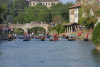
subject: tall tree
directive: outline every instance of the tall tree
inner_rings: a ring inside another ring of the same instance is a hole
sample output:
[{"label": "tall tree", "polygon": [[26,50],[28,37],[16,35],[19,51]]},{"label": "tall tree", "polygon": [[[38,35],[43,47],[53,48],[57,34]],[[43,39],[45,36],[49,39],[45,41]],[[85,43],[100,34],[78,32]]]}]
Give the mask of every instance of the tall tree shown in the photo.
[{"label": "tall tree", "polygon": [[13,4],[13,8],[12,13],[13,17],[17,16],[19,12],[23,12],[24,8],[27,7],[28,7],[28,5],[26,1],[24,0],[14,0]]},{"label": "tall tree", "polygon": [[80,9],[79,14],[80,12],[79,22],[78,20],[79,24],[81,24],[87,26],[88,28],[92,27],[93,28],[95,23],[97,22],[96,16],[97,18],[95,11],[98,11],[99,8],[98,7],[96,4],[96,1],[95,0],[91,0],[91,1],[87,3],[82,5],[82,9]]}]

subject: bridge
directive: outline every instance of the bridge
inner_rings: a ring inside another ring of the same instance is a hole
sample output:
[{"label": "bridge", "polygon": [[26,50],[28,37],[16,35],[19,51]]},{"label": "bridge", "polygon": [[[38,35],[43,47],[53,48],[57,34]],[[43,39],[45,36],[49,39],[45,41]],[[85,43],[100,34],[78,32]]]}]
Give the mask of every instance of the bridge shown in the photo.
[{"label": "bridge", "polygon": [[45,29],[46,31],[46,35],[48,32],[48,25],[46,24],[36,24],[28,23],[26,24],[13,24],[9,25],[9,28],[20,28],[24,30],[24,33],[28,33],[28,29],[30,29],[34,27],[41,27]]}]

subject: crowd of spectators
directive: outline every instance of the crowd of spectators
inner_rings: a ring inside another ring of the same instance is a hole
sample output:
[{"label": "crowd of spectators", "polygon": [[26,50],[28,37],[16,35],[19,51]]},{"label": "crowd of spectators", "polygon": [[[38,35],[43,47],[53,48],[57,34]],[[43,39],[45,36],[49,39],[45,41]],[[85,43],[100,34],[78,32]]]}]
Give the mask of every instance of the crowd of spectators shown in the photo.
[{"label": "crowd of spectators", "polygon": [[9,28],[7,24],[1,24],[0,27],[0,34],[2,34],[13,33],[14,29],[13,28]]}]

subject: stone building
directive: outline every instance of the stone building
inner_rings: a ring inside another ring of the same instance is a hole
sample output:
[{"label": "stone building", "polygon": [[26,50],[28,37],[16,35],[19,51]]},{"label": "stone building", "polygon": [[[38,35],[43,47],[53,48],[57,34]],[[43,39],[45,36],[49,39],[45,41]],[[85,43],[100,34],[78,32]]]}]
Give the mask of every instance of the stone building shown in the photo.
[{"label": "stone building", "polygon": [[52,4],[56,4],[59,3],[59,0],[28,0],[29,4],[29,6],[34,6],[38,4],[44,5],[48,7],[48,8],[52,6]]}]

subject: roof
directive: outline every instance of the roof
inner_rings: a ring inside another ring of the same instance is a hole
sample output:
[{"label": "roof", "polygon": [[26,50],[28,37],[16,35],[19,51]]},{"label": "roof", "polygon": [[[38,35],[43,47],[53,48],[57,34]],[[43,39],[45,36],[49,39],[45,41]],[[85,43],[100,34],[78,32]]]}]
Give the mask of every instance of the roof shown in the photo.
[{"label": "roof", "polygon": [[68,26],[79,25],[78,23],[68,23],[63,26]]},{"label": "roof", "polygon": [[69,9],[81,6],[84,2],[85,4],[85,1],[81,2],[83,3],[79,3],[73,6],[69,7]]},{"label": "roof", "polygon": [[58,0],[27,0],[30,1],[60,1]]}]

